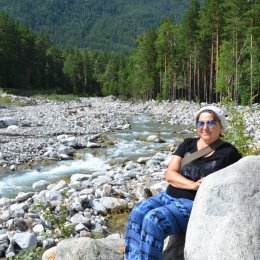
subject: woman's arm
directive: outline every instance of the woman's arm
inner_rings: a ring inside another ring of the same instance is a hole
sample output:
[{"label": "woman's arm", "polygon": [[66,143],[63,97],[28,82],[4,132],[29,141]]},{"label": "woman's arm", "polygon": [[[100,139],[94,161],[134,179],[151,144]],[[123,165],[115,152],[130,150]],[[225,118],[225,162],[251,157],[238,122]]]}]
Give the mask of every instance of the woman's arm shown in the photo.
[{"label": "woman's arm", "polygon": [[177,188],[180,188],[190,190],[198,190],[199,187],[202,181],[202,179],[199,180],[195,182],[186,178],[179,173],[181,166],[181,157],[176,155],[173,155],[173,158],[172,158],[167,170],[166,175],[166,181],[173,186]]}]

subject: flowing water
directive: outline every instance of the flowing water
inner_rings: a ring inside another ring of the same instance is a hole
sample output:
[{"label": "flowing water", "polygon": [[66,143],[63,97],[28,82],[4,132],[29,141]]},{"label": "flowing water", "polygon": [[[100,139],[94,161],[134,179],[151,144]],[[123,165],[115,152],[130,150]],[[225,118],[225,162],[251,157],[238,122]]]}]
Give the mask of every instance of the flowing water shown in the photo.
[{"label": "flowing water", "polygon": [[[167,144],[179,143],[187,135],[179,135],[178,132],[188,127],[182,126],[175,126],[168,123],[160,123],[161,119],[142,115],[137,115],[134,117],[128,119],[131,125],[131,129],[120,130],[109,133],[109,136],[111,140],[115,141],[115,145],[111,145],[104,148],[81,149],[77,151],[81,155],[81,160],[71,160],[55,162],[48,166],[39,164],[31,169],[25,169],[13,172],[9,170],[1,170],[0,177],[0,197],[7,197],[11,198],[21,191],[26,192],[32,190],[32,184],[40,180],[46,180],[53,182],[76,173],[86,173],[90,174],[95,171],[104,170],[109,167],[109,162],[112,160],[119,162],[126,160],[135,160],[140,157],[152,156],[157,152],[161,150],[165,150]],[[153,134],[159,134],[166,143],[154,143],[139,141],[140,137],[146,137]]]}]

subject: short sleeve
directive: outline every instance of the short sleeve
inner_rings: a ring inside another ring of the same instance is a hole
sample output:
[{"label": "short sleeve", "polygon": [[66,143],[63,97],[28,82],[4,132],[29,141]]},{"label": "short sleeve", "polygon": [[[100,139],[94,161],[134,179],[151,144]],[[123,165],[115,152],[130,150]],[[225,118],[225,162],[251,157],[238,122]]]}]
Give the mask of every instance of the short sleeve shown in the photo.
[{"label": "short sleeve", "polygon": [[174,155],[175,155],[179,156],[183,158],[187,152],[193,153],[192,152],[196,151],[196,147],[197,139],[195,138],[187,138],[179,145],[174,153]]},{"label": "short sleeve", "polygon": [[226,166],[228,166],[236,162],[242,158],[241,154],[238,151],[234,146],[230,144],[230,150],[226,158]]}]

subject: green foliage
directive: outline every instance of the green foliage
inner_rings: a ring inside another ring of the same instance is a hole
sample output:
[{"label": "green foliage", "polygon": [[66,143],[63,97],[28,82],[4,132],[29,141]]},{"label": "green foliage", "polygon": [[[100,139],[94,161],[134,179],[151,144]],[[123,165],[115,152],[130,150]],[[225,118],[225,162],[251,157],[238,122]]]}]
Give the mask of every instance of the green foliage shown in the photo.
[{"label": "green foliage", "polygon": [[[43,203],[39,201],[35,201],[31,206],[31,210],[42,213],[46,221],[51,225],[53,229],[52,233],[54,234],[57,233],[63,237],[63,238],[67,238],[70,237],[73,231],[73,225],[68,225],[66,224],[68,211],[67,206],[64,202],[60,205],[58,210],[57,211],[57,206],[55,211],[52,209],[48,203],[44,204]],[[42,235],[47,237],[50,235],[46,233]],[[66,196],[66,192],[62,196]]]},{"label": "green foliage", "polygon": [[13,17],[17,18],[25,25],[30,27],[36,32],[41,32],[45,31],[55,43],[62,45],[64,47],[75,48],[89,48],[106,51],[120,51],[126,53],[135,46],[135,37],[149,29],[158,27],[162,18],[172,16],[180,23],[182,15],[189,4],[191,0],[184,0],[180,1],[174,0],[152,0],[148,1],[144,0],[133,0],[129,1],[115,0],[106,1],[102,0],[74,1],[46,0],[45,1],[37,0],[10,0],[8,1],[0,1],[0,10],[3,10]]},{"label": "green foliage", "polygon": [[234,77],[235,70],[234,61],[234,56],[230,55],[231,52],[232,54],[232,47],[231,43],[227,41],[223,41],[223,42],[220,47],[219,69],[219,72],[217,80],[216,87],[217,92],[221,93],[222,95],[227,96],[232,92],[231,78]]},{"label": "green foliage", "polygon": [[[227,97],[223,101],[223,102],[227,108],[231,118],[228,122],[228,127],[224,139],[229,142],[233,144],[238,150],[241,154],[242,156],[246,156],[255,154],[256,153],[256,149],[254,143],[254,137],[251,133],[247,133],[246,128],[247,127],[246,122],[246,112],[242,112],[237,110],[235,107],[234,102],[230,101],[229,102]],[[248,113],[247,111],[247,115],[248,117]]]},{"label": "green foliage", "polygon": [[21,251],[16,255],[12,257],[8,257],[7,260],[40,260],[41,258],[41,257],[46,249],[41,247],[32,246],[31,248],[25,249]]},{"label": "green foliage", "polygon": [[13,105],[13,106],[17,105],[17,103],[13,101],[14,100],[10,97],[8,96],[4,96],[2,97],[1,95],[0,100],[0,104],[3,105],[9,106]]},{"label": "green foliage", "polygon": [[138,90],[133,91],[132,96],[137,97],[141,97],[144,99],[151,99],[156,97],[156,93],[159,91],[156,87],[158,80],[159,75],[156,66],[157,59],[155,42],[157,37],[155,30],[151,29],[144,34],[139,36],[136,40],[138,46],[132,55],[131,59],[132,63],[131,71],[129,72],[131,79],[129,80],[133,86],[138,85]]},{"label": "green foliage", "polygon": [[[202,1],[192,0],[190,6],[185,13],[182,24],[177,24],[178,18],[163,18],[158,24],[139,35],[131,36],[132,29],[136,30],[136,26],[130,26],[135,22],[131,20],[124,29],[124,33],[120,32],[118,22],[122,14],[127,14],[130,9],[132,14],[142,13],[144,4],[148,7],[145,13],[153,17],[152,6],[160,10],[170,7],[176,1],[152,1],[148,2],[144,0],[138,2],[138,9],[132,10],[137,1],[133,1],[126,6],[122,1],[96,2],[92,9],[89,1],[82,3],[79,11],[76,6],[82,1],[65,1],[62,6],[58,0],[52,1],[23,1],[13,0],[0,2],[0,8],[7,9],[16,17],[21,7],[25,13],[32,15],[29,11],[38,10],[37,20],[41,25],[41,12],[45,13],[45,32],[48,32],[48,19],[52,20],[52,25],[59,21],[63,25],[61,18],[65,12],[69,16],[77,10],[77,25],[69,35],[69,40],[73,42],[81,28],[78,24],[83,25],[84,21],[80,19],[82,13],[86,16],[86,8],[90,8],[89,16],[98,11],[101,21],[96,24],[94,19],[89,26],[93,26],[112,42],[115,34],[126,44],[131,45],[128,35],[137,47],[126,56],[120,53],[105,53],[106,47],[102,48],[103,52],[94,51],[89,49],[62,49],[56,45],[52,44],[48,36],[44,33],[37,35],[31,30],[4,14],[0,14],[0,86],[14,91],[9,93],[26,95],[55,93],[59,95],[73,94],[79,96],[96,96],[113,95],[125,100],[134,99],[198,100],[209,103],[221,100],[222,97],[231,96],[237,103],[248,104],[252,106],[253,98],[255,102],[259,102],[260,94],[260,22],[259,15],[260,5],[257,1],[227,0],[206,0],[204,6],[198,6]],[[98,34],[92,35],[95,30],[91,30],[88,35],[80,34],[86,43],[90,33],[94,44],[99,47]],[[105,23],[106,19],[114,20],[114,14],[118,20],[114,23],[119,28],[111,33],[109,23]],[[188,5],[188,1],[182,1],[183,7]],[[140,26],[145,25],[141,17]],[[51,10],[52,17],[47,11]],[[102,13],[109,15],[103,17]],[[61,99],[57,96],[53,99]]]},{"label": "green foliage", "polygon": [[47,92],[48,90],[52,92],[56,89],[59,89],[63,87],[62,72],[61,52],[58,47],[54,48],[51,44],[47,36],[44,34],[37,35],[27,28],[23,26],[18,22],[12,19],[6,15],[0,12],[0,73],[0,86],[6,89],[13,89],[22,91],[31,90],[42,90]]},{"label": "green foliage", "polygon": [[41,96],[45,99],[55,101],[65,102],[72,101],[80,101],[80,98],[78,96],[72,95],[65,95],[51,94],[53,95]]},{"label": "green foliage", "polygon": [[31,99],[27,100],[28,99],[19,98],[21,97],[14,98],[10,96],[6,95],[2,95],[1,97],[0,95],[0,105],[8,106],[12,107],[13,106],[17,107],[21,106],[30,105],[35,105],[35,101]]},{"label": "green foliage", "polygon": [[117,232],[124,232],[126,227],[126,225],[129,215],[130,209],[125,209],[124,211],[119,213],[117,212],[112,213],[107,216],[108,224],[108,231],[112,233]]},{"label": "green foliage", "polygon": [[66,225],[67,215],[67,207],[65,204],[61,204],[60,206],[60,210],[59,212],[55,212],[50,209],[51,208],[46,208],[43,213],[43,215],[47,221],[49,221],[52,226],[56,227],[58,233],[65,238],[67,238],[71,236],[73,229],[73,225]]}]

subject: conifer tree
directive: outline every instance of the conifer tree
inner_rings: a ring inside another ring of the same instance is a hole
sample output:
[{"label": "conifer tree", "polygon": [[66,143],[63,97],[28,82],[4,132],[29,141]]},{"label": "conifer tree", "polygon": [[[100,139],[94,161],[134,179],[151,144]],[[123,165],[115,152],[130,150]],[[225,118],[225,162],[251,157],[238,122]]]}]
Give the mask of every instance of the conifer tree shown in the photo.
[{"label": "conifer tree", "polygon": [[170,93],[172,92],[171,78],[174,72],[174,65],[173,67],[175,53],[174,30],[174,24],[172,20],[170,19],[164,19],[161,24],[158,30],[157,35],[156,46],[156,50],[158,55],[157,60],[157,65],[159,69],[160,73],[160,87],[161,91],[160,92],[163,99],[170,99],[171,97]]}]

